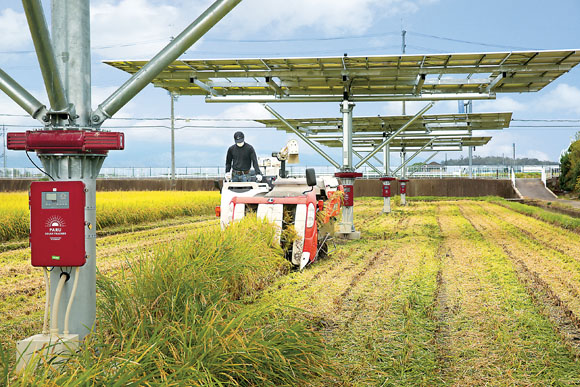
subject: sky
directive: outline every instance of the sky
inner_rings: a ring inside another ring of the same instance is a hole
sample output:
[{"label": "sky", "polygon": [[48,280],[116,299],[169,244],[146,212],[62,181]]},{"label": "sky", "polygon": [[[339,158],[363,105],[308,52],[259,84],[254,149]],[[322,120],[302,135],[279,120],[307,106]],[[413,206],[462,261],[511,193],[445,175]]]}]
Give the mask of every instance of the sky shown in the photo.
[{"label": "sky", "polygon": [[[406,54],[464,53],[553,49],[580,49],[580,0],[501,0],[243,0],[238,6],[183,55],[181,59],[298,57],[388,55],[401,53],[401,29],[406,30]],[[93,109],[129,78],[128,74],[104,64],[103,60],[150,59],[213,2],[204,0],[92,0],[91,5],[92,97]],[[557,161],[580,127],[580,65],[539,92],[518,94],[498,94],[497,100],[473,101],[473,112],[514,112],[511,129],[489,132],[493,141],[473,152],[475,156],[512,156],[512,144],[516,143],[516,156]],[[252,119],[273,118],[260,104],[207,104],[201,96],[180,96],[176,102],[176,167],[224,166],[226,150],[233,142],[233,132],[243,130],[247,141],[254,146],[259,156],[269,155],[295,136],[262,127]],[[126,150],[110,152],[104,167],[168,167],[170,163],[170,98],[166,90],[149,85],[105,124],[104,128],[125,132]],[[0,67],[44,103],[48,102],[38,64],[20,0],[3,0],[0,4]],[[339,105],[335,103],[287,103],[271,104],[282,116],[290,118],[339,116]],[[0,91],[0,123],[9,131],[23,131],[39,126],[17,105]],[[354,116],[401,114],[401,102],[365,102],[356,104]],[[302,142],[300,150],[301,165],[328,165],[327,161]],[[7,167],[31,167],[23,152],[7,151]],[[457,101],[437,102],[428,114],[457,112]],[[407,113],[416,112],[424,106],[424,102],[407,103]],[[468,155],[466,151],[446,154],[449,159]],[[44,0],[44,9],[50,24],[50,1]],[[325,149],[338,161],[339,151]],[[399,155],[393,153],[392,160],[396,165]],[[443,153],[434,159],[438,162],[446,157]]]}]

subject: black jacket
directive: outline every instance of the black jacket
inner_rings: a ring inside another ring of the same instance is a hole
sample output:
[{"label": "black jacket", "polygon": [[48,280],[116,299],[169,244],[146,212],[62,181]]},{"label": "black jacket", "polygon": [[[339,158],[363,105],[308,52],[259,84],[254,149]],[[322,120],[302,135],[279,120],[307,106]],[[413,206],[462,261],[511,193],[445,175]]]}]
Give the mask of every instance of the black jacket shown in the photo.
[{"label": "black jacket", "polygon": [[241,148],[236,144],[232,145],[228,150],[226,158],[226,173],[232,169],[238,171],[245,171],[250,170],[252,163],[256,174],[261,174],[258,163],[255,151],[253,147],[249,143],[245,143]]}]

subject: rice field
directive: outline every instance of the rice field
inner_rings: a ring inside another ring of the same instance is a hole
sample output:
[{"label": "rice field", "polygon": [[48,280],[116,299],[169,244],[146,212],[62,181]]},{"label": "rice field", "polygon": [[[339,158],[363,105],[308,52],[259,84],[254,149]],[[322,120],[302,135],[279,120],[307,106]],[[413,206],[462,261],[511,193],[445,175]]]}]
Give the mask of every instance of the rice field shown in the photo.
[{"label": "rice field", "polygon": [[221,233],[216,220],[190,213],[164,217],[162,221],[142,219],[142,229],[132,231],[127,228],[98,238],[98,331],[87,346],[56,374],[48,367],[17,378],[11,370],[13,342],[41,330],[43,299],[41,272],[28,266],[28,250],[21,247],[0,252],[0,320],[1,354],[0,383],[16,386],[42,384],[157,385],[257,385],[368,386],[580,386],[580,228],[571,219],[536,208],[492,198],[482,200],[430,199],[412,200],[402,208],[395,199],[391,215],[380,214],[383,199],[363,198],[355,202],[355,223],[363,238],[358,241],[338,242],[330,255],[301,272],[291,271],[274,239],[275,232],[269,225],[248,220]]},{"label": "rice field", "polygon": [[[109,229],[114,227],[124,229],[146,222],[152,222],[181,216],[210,215],[214,213],[214,207],[219,204],[219,192],[187,192],[175,191],[171,192],[157,191],[113,191],[113,192],[97,192],[97,230]],[[29,223],[28,194],[24,192],[17,193],[0,193],[0,242],[4,242],[28,237]]]}]

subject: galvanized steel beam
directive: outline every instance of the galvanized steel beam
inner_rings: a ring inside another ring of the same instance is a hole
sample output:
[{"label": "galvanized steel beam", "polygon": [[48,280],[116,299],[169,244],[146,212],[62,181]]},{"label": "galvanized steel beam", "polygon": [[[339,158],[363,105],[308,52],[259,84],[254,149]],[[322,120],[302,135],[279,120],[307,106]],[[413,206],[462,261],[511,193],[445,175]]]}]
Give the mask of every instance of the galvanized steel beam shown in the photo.
[{"label": "galvanized steel beam", "polygon": [[[253,95],[228,95],[219,97],[209,96],[206,97],[205,102],[210,103],[245,103],[258,102],[262,103],[277,102],[340,102],[344,99],[342,95],[315,95],[289,96]],[[487,94],[483,93],[468,93],[442,94],[432,94],[410,95],[405,94],[397,95],[358,95],[349,97],[355,102],[374,101],[429,101],[456,100],[460,98],[472,100],[495,99],[496,95],[492,93]],[[186,95],[187,92],[181,94]]]},{"label": "galvanized steel beam", "polygon": [[[429,141],[412,155],[412,156],[407,159],[394,171],[393,170],[393,175],[396,175],[397,172],[403,168],[405,168],[411,160],[412,160],[431,144],[435,139],[432,139]],[[402,175],[405,176],[405,174]]]},{"label": "galvanized steel beam", "polygon": [[58,70],[53,47],[50,39],[50,35],[40,0],[22,0],[23,7],[25,12],[39,63],[48,97],[52,111],[61,112],[68,110],[69,108],[60,72]]},{"label": "galvanized steel beam", "polygon": [[422,109],[416,114],[404,125],[396,131],[386,139],[355,166],[355,169],[359,168],[361,165],[381,150],[385,146],[391,142],[398,134],[402,132],[406,129],[415,121],[431,108],[434,106],[435,102],[431,102]]},{"label": "galvanized steel beam", "polygon": [[[427,159],[423,162],[422,161],[421,166],[423,166],[425,165],[435,157],[441,151],[436,151]],[[416,170],[409,174],[409,176],[411,176],[418,171]]]},{"label": "galvanized steel beam", "polygon": [[47,119],[46,115],[47,111],[46,106],[39,101],[6,73],[0,69],[0,89],[5,93],[15,102],[20,106],[31,116],[35,119],[39,120],[41,123],[46,124]]},{"label": "galvanized steel beam", "polygon": [[302,140],[306,143],[329,162],[336,168],[339,169],[340,165],[335,161],[316,144],[301,133],[298,129],[293,127],[288,121],[267,104],[263,104],[264,108],[283,123],[294,133]]},{"label": "galvanized steel beam", "polygon": [[108,118],[112,117],[119,110],[146,86],[161,72],[171,63],[181,55],[198,40],[237,5],[242,1],[240,0],[216,0],[209,8],[151,60],[136,73],[116,91],[103,102],[93,114],[92,119],[95,124],[100,125]]}]

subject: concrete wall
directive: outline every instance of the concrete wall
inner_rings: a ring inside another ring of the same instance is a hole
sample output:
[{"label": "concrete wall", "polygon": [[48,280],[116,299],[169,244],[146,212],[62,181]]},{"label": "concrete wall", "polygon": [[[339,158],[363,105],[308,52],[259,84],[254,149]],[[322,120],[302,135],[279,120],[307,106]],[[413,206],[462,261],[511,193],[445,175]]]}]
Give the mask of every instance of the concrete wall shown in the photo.
[{"label": "concrete wall", "polygon": [[[449,178],[443,179],[411,179],[407,186],[407,192],[408,196],[433,196],[456,197],[499,196],[505,198],[518,198],[509,180],[481,179]],[[382,183],[378,180],[357,180],[355,183],[355,197],[359,196],[380,197],[382,194]],[[399,192],[399,183],[396,181],[391,183],[391,192],[394,194]]]},{"label": "concrete wall", "polygon": [[[467,197],[492,195],[507,198],[517,198],[509,180],[457,179],[447,178],[445,179],[414,179],[409,182],[407,191],[409,196],[432,196]],[[137,190],[146,191],[172,190],[171,181],[163,179],[98,179],[97,184],[97,191]],[[382,183],[378,180],[356,180],[355,185],[355,197],[367,196],[379,198],[382,194]],[[189,180],[176,180],[175,190],[197,191],[202,190],[215,190],[213,180],[204,180],[193,179]],[[0,179],[0,192],[21,191],[27,191],[32,180],[22,180]],[[399,183],[394,181],[391,190],[393,194],[399,192]]]},{"label": "concrete wall", "polygon": [[[171,190],[171,181],[164,179],[99,179],[97,182],[97,191],[149,191]],[[213,180],[202,180],[193,179],[189,180],[176,180],[174,190],[191,191],[204,191],[215,190],[214,184]],[[0,179],[0,192],[27,191],[31,182],[36,180],[20,179]]]}]

